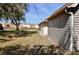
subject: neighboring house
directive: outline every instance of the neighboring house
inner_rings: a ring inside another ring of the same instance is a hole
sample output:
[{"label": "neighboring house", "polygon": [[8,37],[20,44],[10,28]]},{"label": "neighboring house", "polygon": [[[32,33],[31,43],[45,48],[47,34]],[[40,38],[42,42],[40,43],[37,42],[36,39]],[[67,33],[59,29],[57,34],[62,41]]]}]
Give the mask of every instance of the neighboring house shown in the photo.
[{"label": "neighboring house", "polygon": [[20,24],[20,26],[18,27],[23,28],[28,28],[28,29],[32,26],[29,24]]},{"label": "neighboring house", "polygon": [[32,29],[39,29],[39,25],[37,24],[20,24],[19,28],[20,27],[21,28]]},{"label": "neighboring house", "polygon": [[37,24],[29,24],[32,26],[29,28],[34,29],[39,29],[39,25]]},{"label": "neighboring house", "polygon": [[[19,29],[39,29],[39,25],[37,24],[20,24],[19,27]],[[16,26],[14,24],[10,23],[4,23],[2,24],[4,28],[4,30],[15,30],[16,28]]]},{"label": "neighboring house", "polygon": [[48,37],[51,41],[55,41],[55,43],[59,44],[65,48],[65,49],[69,49],[71,52],[73,49],[77,50],[75,49],[79,50],[79,4],[71,3],[66,3],[66,4],[57,10],[57,11],[47,18],[48,22]]},{"label": "neighboring house", "polygon": [[39,29],[40,35],[47,36],[48,34],[48,20],[46,20],[42,22],[39,24]]},{"label": "neighboring house", "polygon": [[35,24],[35,28],[39,29],[39,25],[37,24]]},{"label": "neighboring house", "polygon": [[4,25],[3,23],[4,30],[15,30],[16,28],[17,27],[13,24],[9,23],[5,23]]}]

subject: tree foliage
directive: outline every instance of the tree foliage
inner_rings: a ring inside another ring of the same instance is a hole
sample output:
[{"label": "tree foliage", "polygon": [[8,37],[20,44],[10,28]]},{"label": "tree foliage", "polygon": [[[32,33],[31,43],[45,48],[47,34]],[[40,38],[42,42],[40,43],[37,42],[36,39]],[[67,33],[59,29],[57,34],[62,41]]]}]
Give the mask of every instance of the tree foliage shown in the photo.
[{"label": "tree foliage", "polygon": [[[27,4],[19,3],[1,3],[0,6],[0,18],[4,18],[5,20],[9,20],[14,24],[17,26],[15,27],[18,28],[21,20],[25,21],[23,20],[25,20],[24,14],[27,9]],[[17,29],[17,30],[18,30],[19,29]]]}]

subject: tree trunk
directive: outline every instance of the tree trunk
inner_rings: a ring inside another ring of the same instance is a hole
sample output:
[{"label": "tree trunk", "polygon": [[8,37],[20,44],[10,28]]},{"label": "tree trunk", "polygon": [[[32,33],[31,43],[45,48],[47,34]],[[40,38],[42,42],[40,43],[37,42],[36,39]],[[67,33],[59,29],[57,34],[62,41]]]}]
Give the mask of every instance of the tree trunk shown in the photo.
[{"label": "tree trunk", "polygon": [[19,31],[19,25],[16,25],[16,31]]}]

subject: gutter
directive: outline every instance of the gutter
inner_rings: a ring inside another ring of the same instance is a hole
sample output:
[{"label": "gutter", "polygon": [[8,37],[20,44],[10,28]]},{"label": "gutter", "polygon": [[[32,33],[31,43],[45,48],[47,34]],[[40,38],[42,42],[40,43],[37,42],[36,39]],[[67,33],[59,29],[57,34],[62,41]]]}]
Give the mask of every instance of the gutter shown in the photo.
[{"label": "gutter", "polygon": [[73,49],[73,43],[74,45],[73,41],[74,37],[73,39],[74,32],[73,34],[73,22],[74,24],[73,12],[68,12],[66,8],[65,11],[65,12],[69,14],[70,14],[70,31],[71,29],[70,41],[69,51],[71,51],[72,53]]}]

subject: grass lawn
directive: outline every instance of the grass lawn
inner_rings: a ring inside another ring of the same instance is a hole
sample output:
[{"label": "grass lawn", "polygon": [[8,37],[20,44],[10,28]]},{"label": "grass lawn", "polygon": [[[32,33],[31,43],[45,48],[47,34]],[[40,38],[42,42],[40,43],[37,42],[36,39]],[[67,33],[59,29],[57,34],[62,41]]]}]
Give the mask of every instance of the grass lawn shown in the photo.
[{"label": "grass lawn", "polygon": [[[14,33],[17,31],[2,31],[4,32],[0,32],[0,37],[9,39],[11,41],[5,41],[7,42],[0,43],[0,47],[4,47],[14,45],[20,44],[23,45],[31,45],[29,46],[38,45],[51,45],[50,41],[46,38],[48,37],[44,37],[40,36],[38,32],[36,31],[27,31],[23,32],[26,34],[22,37],[17,37],[7,38],[7,35],[13,34],[16,35]],[[3,38],[3,40],[4,40],[4,39]]]}]

